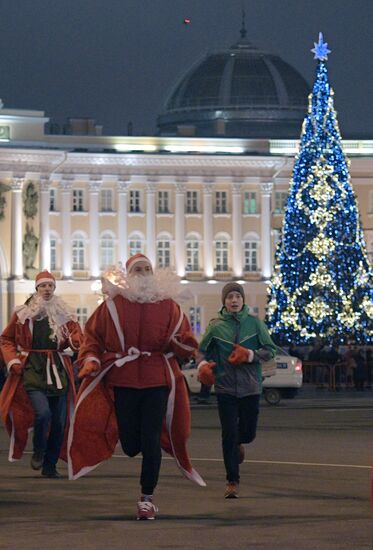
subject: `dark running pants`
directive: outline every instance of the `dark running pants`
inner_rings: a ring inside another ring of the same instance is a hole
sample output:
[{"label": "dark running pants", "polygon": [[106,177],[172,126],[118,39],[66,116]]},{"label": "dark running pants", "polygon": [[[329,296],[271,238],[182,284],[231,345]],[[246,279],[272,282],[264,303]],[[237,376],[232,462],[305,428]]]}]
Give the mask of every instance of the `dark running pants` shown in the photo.
[{"label": "dark running pants", "polygon": [[239,459],[238,446],[242,443],[249,443],[255,439],[259,410],[259,395],[252,395],[241,398],[226,394],[217,394],[218,411],[222,430],[222,443],[223,455],[226,472],[226,478],[228,482],[234,482],[239,483]]},{"label": "dark running pants", "polygon": [[114,387],[115,409],[121,445],[124,453],[132,458],[141,452],[143,456],[140,483],[143,494],[151,495],[157,485],[161,463],[161,442],[162,423],[166,412],[169,389],[165,387],[159,387],[139,389],[120,387]]},{"label": "dark running pants", "polygon": [[47,396],[44,391],[36,390],[27,391],[34,413],[33,451],[44,455],[43,467],[48,468],[53,468],[57,463],[62,446],[67,415],[67,393],[59,396]]}]

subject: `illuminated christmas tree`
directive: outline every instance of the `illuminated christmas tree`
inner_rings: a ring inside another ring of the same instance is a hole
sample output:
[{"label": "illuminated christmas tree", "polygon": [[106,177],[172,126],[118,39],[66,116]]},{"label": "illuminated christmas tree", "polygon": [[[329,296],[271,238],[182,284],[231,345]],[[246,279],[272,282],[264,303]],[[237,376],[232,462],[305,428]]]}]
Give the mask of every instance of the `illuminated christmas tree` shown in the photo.
[{"label": "illuminated christmas tree", "polygon": [[326,64],[328,49],[321,33],[313,51],[318,62],[315,84],[309,99],[308,113],[303,124],[299,153],[296,157],[282,229],[282,236],[277,248],[274,272],[268,291],[267,322],[271,332],[276,339],[284,343],[305,343],[317,337],[327,342],[345,342],[348,338],[360,343],[373,341],[373,273],[367,257],[366,246],[359,218],[357,202],[350,181],[348,163],[342,149],[341,138],[333,102],[334,93],[329,83]]}]

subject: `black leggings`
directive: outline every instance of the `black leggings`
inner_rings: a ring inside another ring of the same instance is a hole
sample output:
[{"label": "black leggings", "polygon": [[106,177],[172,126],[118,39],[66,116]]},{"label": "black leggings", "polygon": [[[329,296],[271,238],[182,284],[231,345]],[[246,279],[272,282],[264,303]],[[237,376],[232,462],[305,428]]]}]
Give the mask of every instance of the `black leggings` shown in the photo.
[{"label": "black leggings", "polygon": [[228,482],[239,482],[239,460],[238,445],[242,443],[251,443],[255,438],[259,412],[259,395],[252,395],[241,398],[226,394],[217,394],[218,411],[222,429],[222,441],[223,455],[226,472],[226,478]]},{"label": "black leggings", "polygon": [[141,452],[143,457],[140,482],[143,494],[152,494],[157,484],[161,463],[161,447],[160,443],[163,419],[166,413],[169,390],[167,387],[159,387],[139,389],[122,387],[114,387],[115,409],[121,445],[125,454],[132,458]]}]

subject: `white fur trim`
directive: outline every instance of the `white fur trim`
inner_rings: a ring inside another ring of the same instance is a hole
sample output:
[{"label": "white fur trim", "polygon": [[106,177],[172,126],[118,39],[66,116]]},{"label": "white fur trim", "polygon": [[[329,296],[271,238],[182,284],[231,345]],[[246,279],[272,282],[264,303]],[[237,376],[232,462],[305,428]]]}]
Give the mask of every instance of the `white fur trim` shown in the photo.
[{"label": "white fur trim", "polygon": [[175,337],[171,339],[171,341],[181,348],[187,351],[194,351],[195,349],[194,347],[183,344],[177,340],[177,334]]},{"label": "white fur trim", "polygon": [[8,362],[7,367],[8,372],[9,372],[12,366],[12,365],[17,364],[21,365],[23,363],[17,358],[15,358]]},{"label": "white fur trim", "polygon": [[118,313],[115,305],[112,299],[109,297],[106,301],[105,303],[111,316],[113,322],[115,326],[116,330],[121,346],[123,353],[125,349],[125,344],[124,335],[122,330],[120,326]]},{"label": "white fur trim", "polygon": [[46,277],[44,278],[38,279],[36,282],[35,287],[37,290],[37,287],[41,284],[48,282],[51,282],[55,285],[53,286],[56,287],[56,282],[54,278],[50,278]]},{"label": "white fur trim", "polygon": [[182,472],[184,476],[190,480],[195,481],[198,485],[203,486],[207,485],[197,471],[192,468],[192,472],[189,472],[183,468],[177,458],[174,448],[172,436],[172,422],[174,415],[175,400],[176,386],[175,381],[175,377],[168,359],[173,353],[164,355],[166,361],[171,381],[171,387],[168,399],[166,415],[166,425],[173,453],[174,458],[179,468]]},{"label": "white fur trim", "polygon": [[68,338],[68,339],[70,346],[73,351],[78,351],[79,349],[79,347],[75,347],[72,341],[72,336],[70,332]]},{"label": "white fur trim", "polygon": [[169,341],[173,340],[175,336],[181,325],[184,318],[184,314],[180,307],[179,305],[179,318],[173,331],[170,337]]},{"label": "white fur trim", "polygon": [[101,365],[101,363],[99,359],[97,357],[93,356],[90,356],[85,359],[84,364],[89,361],[93,361],[99,363],[97,364]]},{"label": "white fur trim", "polygon": [[133,260],[129,259],[129,265],[127,270],[127,274],[129,275],[136,264],[140,262],[145,262],[151,267],[152,271],[153,269],[152,265],[149,259],[145,256],[141,257],[140,257]]}]

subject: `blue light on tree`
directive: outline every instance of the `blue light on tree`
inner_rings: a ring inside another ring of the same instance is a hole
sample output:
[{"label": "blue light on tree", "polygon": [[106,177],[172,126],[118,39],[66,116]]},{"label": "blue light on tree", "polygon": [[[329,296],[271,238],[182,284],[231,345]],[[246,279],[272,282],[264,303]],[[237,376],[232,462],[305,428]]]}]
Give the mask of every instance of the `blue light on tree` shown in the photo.
[{"label": "blue light on tree", "polygon": [[315,82],[309,98],[308,113],[303,123],[299,153],[296,157],[282,229],[282,236],[277,248],[274,272],[268,290],[267,321],[271,332],[282,342],[304,343],[316,337],[328,341],[343,342],[350,338],[360,342],[373,342],[373,273],[369,263],[356,200],[350,181],[349,162],[342,151],[341,138],[333,102],[334,93],[329,83],[326,62],[329,51],[321,33],[313,51],[318,62]]}]

